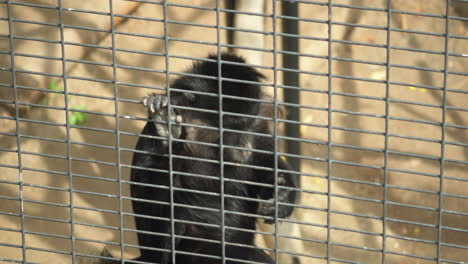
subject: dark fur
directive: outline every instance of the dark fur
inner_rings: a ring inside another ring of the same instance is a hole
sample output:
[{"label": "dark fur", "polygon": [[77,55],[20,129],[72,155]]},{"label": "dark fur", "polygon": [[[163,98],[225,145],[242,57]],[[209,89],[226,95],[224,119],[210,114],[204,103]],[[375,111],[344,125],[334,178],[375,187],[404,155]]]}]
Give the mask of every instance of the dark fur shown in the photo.
[{"label": "dark fur", "polygon": [[[173,170],[173,187],[180,188],[173,193],[175,225],[174,223],[176,258],[176,263],[220,263],[222,229],[211,225],[221,226],[220,165],[212,162],[174,157],[172,162]],[[131,180],[136,183],[152,184],[154,187],[132,184],[131,195],[139,200],[133,200],[133,211],[140,216],[136,218],[136,226],[139,231],[138,236],[139,245],[149,249],[141,249],[141,255],[137,260],[151,263],[172,264],[171,250],[170,195],[168,188],[170,184],[169,173],[139,169],[134,167],[168,170],[169,166],[167,142],[146,136],[158,136],[153,122],[147,122],[135,148],[141,152],[134,153],[131,175]],[[274,262],[263,250],[254,247],[254,231],[256,227],[256,218],[237,213],[262,214],[273,217],[275,212],[269,208],[259,209],[259,202],[249,201],[241,198],[255,198],[270,199],[274,197],[273,187],[259,187],[257,183],[273,184],[275,180],[273,171],[254,169],[224,164],[224,192],[227,197],[224,198],[225,242],[251,246],[247,247],[231,245],[225,245],[225,257],[267,263]],[[221,60],[228,62],[222,64],[222,77],[226,78],[258,82],[264,77],[251,67],[235,65],[229,63],[245,63],[243,59],[233,55],[223,54]],[[274,151],[274,141],[272,137],[263,137],[224,131],[223,140],[224,145]],[[184,106],[200,109],[219,110],[219,97],[172,91],[170,103],[174,106]],[[231,149],[226,147],[223,153],[224,161],[274,168],[274,155],[255,152]],[[218,147],[174,141],[172,147],[172,154],[179,156],[192,157],[219,161],[220,155]],[[270,134],[269,122],[260,119],[234,116],[226,114],[223,117],[223,128],[242,131]],[[263,115],[271,115],[270,109],[256,102],[224,98],[222,103],[223,111],[254,116]],[[185,77],[176,80],[171,87],[178,89],[218,94],[218,80],[199,77]],[[175,114],[183,116],[183,123],[208,126],[215,128],[219,127],[219,114],[187,110],[174,107]],[[261,91],[258,85],[241,83],[233,81],[222,81],[222,94],[255,99],[261,98]],[[183,125],[180,139],[218,144],[220,140],[219,131]],[[218,62],[202,62],[195,64],[189,72],[193,74],[218,77]],[[289,187],[298,187],[298,177],[289,174],[279,173],[278,181]],[[296,199],[296,192],[280,188],[278,201],[293,204]],[[278,216],[282,218],[289,216],[293,210],[291,206],[279,206]],[[288,166],[282,159],[278,159],[278,169],[287,170]],[[176,172],[204,175],[209,177],[200,177],[184,175]],[[216,257],[212,258],[181,253],[184,252],[200,254]],[[231,264],[243,262],[232,260],[225,262]],[[192,191],[204,191],[212,194],[201,194]],[[215,240],[212,242],[200,241],[200,239]],[[191,206],[207,208],[203,209],[183,206]],[[216,55],[208,58],[216,60]],[[165,95],[150,95],[156,97]],[[148,231],[154,234],[143,233]]]}]

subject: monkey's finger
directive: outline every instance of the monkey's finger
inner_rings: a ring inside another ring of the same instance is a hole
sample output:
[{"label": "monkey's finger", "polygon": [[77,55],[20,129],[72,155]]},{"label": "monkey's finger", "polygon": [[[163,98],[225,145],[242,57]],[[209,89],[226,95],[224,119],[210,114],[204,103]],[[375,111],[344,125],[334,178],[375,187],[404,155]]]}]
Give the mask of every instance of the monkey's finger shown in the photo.
[{"label": "monkey's finger", "polygon": [[155,113],[155,97],[151,97],[149,104],[149,109],[152,114]]},{"label": "monkey's finger", "polygon": [[144,97],[142,101],[145,106],[146,107],[148,108],[148,112],[152,114],[153,113],[152,109],[153,107],[154,95],[151,95]]},{"label": "monkey's finger", "polygon": [[161,108],[166,107],[168,104],[168,98],[165,96],[161,96]]},{"label": "monkey's finger", "polygon": [[145,98],[144,96],[141,102],[146,108],[148,106],[148,102],[149,98],[145,96]]},{"label": "monkey's finger", "polygon": [[266,215],[270,216],[274,214],[275,209],[274,202],[274,198],[270,198],[269,200],[260,202],[258,210],[258,213],[262,215]]},{"label": "monkey's finger", "polygon": [[182,128],[179,126],[172,126],[172,137],[175,138],[179,138],[182,133]]},{"label": "monkey's finger", "polygon": [[280,185],[285,185],[286,181],[285,177],[283,177],[285,176],[280,174],[278,178],[277,183]]},{"label": "monkey's finger", "polygon": [[156,112],[161,112],[163,107],[162,108],[162,103],[163,99],[161,95],[155,95],[154,98],[154,107]]}]

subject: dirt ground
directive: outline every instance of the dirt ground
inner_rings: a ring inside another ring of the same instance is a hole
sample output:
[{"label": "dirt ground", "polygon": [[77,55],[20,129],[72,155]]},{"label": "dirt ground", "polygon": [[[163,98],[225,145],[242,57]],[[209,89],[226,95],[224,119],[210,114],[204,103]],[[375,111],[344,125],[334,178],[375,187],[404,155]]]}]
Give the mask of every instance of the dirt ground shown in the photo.
[{"label": "dirt ground", "polygon": [[[309,20],[300,22],[300,33],[308,39],[300,39],[300,52],[309,55],[300,57],[301,121],[309,123],[300,127],[303,140],[301,156],[303,192],[298,217],[305,247],[303,263],[326,263],[327,239],[331,240],[330,257],[337,263],[382,263],[383,258],[389,263],[435,263],[439,249],[442,263],[468,263],[468,105],[467,20],[452,19],[449,24],[448,61],[444,62],[446,21],[436,16],[445,15],[445,1],[393,0],[393,9],[402,11],[434,14],[430,17],[398,13],[392,14],[390,24],[395,30],[390,33],[390,63],[388,111],[391,118],[386,129],[386,65],[387,24],[386,1],[356,0],[335,0],[332,12],[332,57],[340,57],[332,62],[332,83],[328,88],[328,59],[328,24],[327,5],[299,4],[300,16]],[[110,28],[110,17],[98,12],[109,12],[108,1],[64,1],[64,29],[67,83],[69,106],[91,112],[83,124],[70,126],[70,134],[66,131],[63,93],[50,88],[54,81],[61,90],[65,84],[55,76],[63,74],[60,44],[24,38],[60,41],[57,10],[25,5],[12,5],[14,43],[16,78],[12,79],[7,19],[0,20],[0,263],[28,261],[34,263],[72,263],[72,257],[66,253],[73,250],[80,254],[98,254],[105,247],[118,248],[121,227],[134,230],[133,217],[118,212],[131,212],[128,181],[133,147],[144,124],[145,110],[138,102],[147,93],[165,87],[164,28],[162,7],[157,4],[114,1],[113,9],[116,14],[131,14],[135,17],[116,22],[115,44],[118,67],[114,75],[112,65],[112,37],[104,31]],[[168,6],[168,36],[183,40],[171,40],[168,50],[172,56],[168,63],[170,72],[182,72],[191,61],[177,57],[182,56],[201,58],[216,50],[216,28],[199,25],[216,25],[216,11]],[[215,0],[179,1],[169,2],[214,8]],[[333,164],[328,173],[328,125],[333,127],[331,134]],[[17,107],[20,122],[15,121],[13,80],[19,88],[17,96],[22,104]],[[127,230],[123,232],[125,244],[137,245],[135,233]],[[451,16],[461,16],[468,4],[450,7]],[[333,91],[331,125],[327,110],[329,88]],[[264,52],[264,66],[273,67],[272,53]],[[56,1],[48,0],[18,2],[56,6]],[[374,11],[345,8],[339,4],[373,7]],[[261,68],[269,83],[273,83],[273,71]],[[7,6],[0,1],[0,18],[7,18]],[[124,251],[130,256],[139,254],[135,247],[127,246]],[[273,35],[266,35],[266,50],[273,47]],[[265,18],[267,32],[272,30],[272,18]],[[21,247],[23,239],[28,248],[24,260]],[[343,22],[364,25],[360,27],[342,26]],[[226,31],[222,30],[221,42],[226,44]],[[81,47],[74,42],[101,46]],[[400,31],[430,32],[435,34],[418,34]],[[349,45],[348,40],[370,45]],[[120,176],[124,180],[121,191],[117,180]],[[41,21],[41,25],[30,25],[26,21]],[[97,11],[94,15],[75,9]],[[88,258],[76,256],[84,264]],[[147,54],[135,54],[131,50],[142,51]],[[33,58],[27,55],[40,55],[44,58]],[[266,12],[273,13],[270,3]],[[376,82],[364,81],[359,78],[372,79]],[[122,117],[116,122],[116,111]],[[440,178],[442,163],[444,180]],[[327,219],[332,227],[328,233]],[[433,51],[424,53],[413,49]],[[139,38],[135,33],[148,35]],[[117,107],[114,97],[120,98]],[[444,212],[439,215],[440,203]],[[111,82],[118,79],[118,87]],[[444,97],[444,83],[448,89]],[[439,143],[444,136],[446,144]],[[443,109],[444,98],[448,107]],[[381,252],[385,244],[385,257]],[[371,64],[356,61],[376,62]],[[444,119],[447,125],[441,128]]]}]

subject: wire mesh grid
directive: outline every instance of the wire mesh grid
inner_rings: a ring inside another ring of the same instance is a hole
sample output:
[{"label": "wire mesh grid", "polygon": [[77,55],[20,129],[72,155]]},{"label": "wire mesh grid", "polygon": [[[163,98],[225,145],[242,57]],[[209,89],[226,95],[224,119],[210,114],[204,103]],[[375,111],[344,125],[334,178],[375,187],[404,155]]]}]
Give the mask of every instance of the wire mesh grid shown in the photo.
[{"label": "wire mesh grid", "polygon": [[[212,77],[222,87],[224,78],[220,73],[224,62],[205,58],[210,52],[219,59],[225,50],[241,54],[248,60],[244,65],[254,67],[267,77],[259,83],[267,97],[250,101],[273,106],[273,115],[254,117],[268,122],[273,127],[269,135],[229,129],[223,126],[223,115],[245,116],[223,111],[223,93],[215,94],[219,108],[214,110],[190,109],[218,114],[219,127],[188,124],[182,126],[216,130],[219,134],[232,133],[274,138],[274,165],[267,169],[276,175],[273,185],[275,194],[286,188],[278,183],[278,173],[301,175],[301,188],[290,188],[302,193],[291,217],[283,219],[277,214],[281,201],[274,199],[275,213],[267,219],[281,220],[268,225],[259,220],[256,230],[256,246],[271,256],[275,263],[463,263],[468,262],[468,169],[468,161],[467,22],[468,0],[411,1],[396,0],[380,1],[331,0],[327,1],[179,1],[121,0],[99,1],[41,0],[37,1],[0,1],[0,168],[0,263],[123,263],[138,256],[140,248],[136,234],[149,231],[136,230],[131,202],[139,199],[130,195],[132,156],[143,151],[134,148],[148,119],[140,98],[152,92],[172,94],[179,89],[171,86],[174,79],[194,75],[185,71],[193,61],[217,62],[218,76]],[[174,217],[175,204],[173,192],[182,190],[172,182],[174,174],[185,174],[173,169],[173,159],[199,160],[173,154],[172,143],[190,143],[190,139],[174,138],[168,133],[170,187],[170,249],[176,248],[177,224],[185,221]],[[230,259],[224,248],[232,243],[226,240],[226,218],[237,214],[226,210],[221,202],[220,240],[207,242],[223,245],[220,255],[209,258],[223,263]],[[201,144],[222,149],[234,149],[256,153],[263,150],[228,145],[221,136],[219,142]],[[224,166],[257,168],[255,164],[237,164],[225,159],[221,150],[217,160],[201,160]],[[288,172],[278,167],[278,157],[289,161],[292,169]],[[182,252],[168,250],[173,264]],[[223,182],[232,182],[220,169],[219,179]],[[220,200],[229,197],[221,183]],[[211,176],[185,173],[200,178]],[[244,4],[258,9],[243,9]],[[169,109],[184,107],[169,104]],[[252,82],[237,80],[247,86]],[[257,263],[237,259],[241,263]],[[169,117],[168,126],[175,126]]]}]

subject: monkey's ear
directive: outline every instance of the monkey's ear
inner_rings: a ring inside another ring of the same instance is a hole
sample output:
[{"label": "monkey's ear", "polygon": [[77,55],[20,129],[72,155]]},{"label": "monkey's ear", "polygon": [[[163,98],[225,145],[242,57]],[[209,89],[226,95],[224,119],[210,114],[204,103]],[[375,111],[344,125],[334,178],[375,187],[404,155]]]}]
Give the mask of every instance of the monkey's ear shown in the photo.
[{"label": "monkey's ear", "polygon": [[285,106],[283,105],[279,105],[278,108],[278,118],[281,119],[285,119],[287,115],[287,111]]},{"label": "monkey's ear", "polygon": [[[273,118],[274,116],[274,104],[270,103],[264,103],[260,109],[260,111],[259,115],[262,116]],[[281,119],[285,119],[287,114],[287,110],[285,106],[283,105],[278,105],[277,109],[278,111],[278,118]],[[260,99],[273,101],[274,99],[273,97],[269,95],[262,92],[262,98]]]}]

